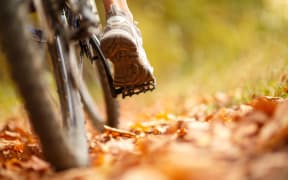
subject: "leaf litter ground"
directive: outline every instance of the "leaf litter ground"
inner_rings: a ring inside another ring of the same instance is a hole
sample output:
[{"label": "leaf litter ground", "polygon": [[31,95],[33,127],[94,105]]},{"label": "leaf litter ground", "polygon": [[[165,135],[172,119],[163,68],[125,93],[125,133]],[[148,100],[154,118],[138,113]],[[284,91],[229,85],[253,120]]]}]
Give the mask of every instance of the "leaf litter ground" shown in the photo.
[{"label": "leaf litter ground", "polygon": [[91,159],[91,167],[80,169],[74,169],[62,172],[54,172],[50,165],[44,160],[37,138],[31,134],[28,127],[21,121],[12,121],[2,126],[0,133],[0,179],[95,179],[142,180],[195,179],[200,180],[219,179],[223,180],[268,179],[288,179],[288,100],[274,97],[257,97],[247,104],[233,105],[226,106],[227,96],[214,97],[215,108],[210,108],[211,101],[204,100],[194,106],[183,106],[180,113],[176,115],[171,112],[162,113],[147,117],[145,121],[134,122],[131,126],[123,130],[106,127],[104,133],[98,133],[92,130],[88,132],[89,144],[89,151]]}]

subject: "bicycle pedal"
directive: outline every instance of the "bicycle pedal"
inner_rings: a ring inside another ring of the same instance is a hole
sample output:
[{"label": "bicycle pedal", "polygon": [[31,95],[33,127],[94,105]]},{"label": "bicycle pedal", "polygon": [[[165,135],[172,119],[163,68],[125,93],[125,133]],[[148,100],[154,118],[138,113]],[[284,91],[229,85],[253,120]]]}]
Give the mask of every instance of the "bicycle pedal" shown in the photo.
[{"label": "bicycle pedal", "polygon": [[152,91],[154,90],[156,86],[156,82],[154,80],[150,80],[152,81],[146,82],[143,84],[139,85],[129,86],[119,87],[118,90],[120,87],[121,91],[119,91],[119,94],[122,94],[122,98],[124,98],[128,96],[130,97],[134,95],[137,95],[142,93],[146,93],[148,91]]}]

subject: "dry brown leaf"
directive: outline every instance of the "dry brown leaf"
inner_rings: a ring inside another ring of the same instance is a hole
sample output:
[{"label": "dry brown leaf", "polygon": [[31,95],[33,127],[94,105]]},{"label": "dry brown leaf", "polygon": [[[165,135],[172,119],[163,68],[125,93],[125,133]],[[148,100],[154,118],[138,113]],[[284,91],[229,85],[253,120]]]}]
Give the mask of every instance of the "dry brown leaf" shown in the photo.
[{"label": "dry brown leaf", "polygon": [[134,133],[127,131],[114,128],[107,126],[105,126],[105,134],[114,138],[120,137],[124,138],[122,137],[129,138],[134,138],[137,136]]},{"label": "dry brown leaf", "polygon": [[260,133],[259,138],[259,150],[270,150],[272,149],[280,146],[287,142],[288,138],[288,102],[284,102],[278,106],[274,116],[273,115],[273,120],[265,124]]},{"label": "dry brown leaf", "polygon": [[264,96],[263,97],[259,97],[253,100],[250,104],[255,110],[261,111],[268,115],[270,118],[273,115],[276,108],[280,101],[280,99],[278,98],[276,98]]}]

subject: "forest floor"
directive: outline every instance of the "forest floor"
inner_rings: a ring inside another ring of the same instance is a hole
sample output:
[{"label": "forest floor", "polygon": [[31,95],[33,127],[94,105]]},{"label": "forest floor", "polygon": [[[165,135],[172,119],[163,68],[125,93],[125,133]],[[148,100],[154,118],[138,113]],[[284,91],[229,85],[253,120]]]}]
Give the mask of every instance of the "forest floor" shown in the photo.
[{"label": "forest floor", "polygon": [[207,97],[192,105],[187,101],[183,102],[177,114],[172,112],[162,112],[144,116],[136,120],[132,118],[130,125],[120,129],[106,128],[104,133],[96,133],[88,124],[89,151],[91,159],[91,166],[87,168],[69,170],[62,172],[55,172],[43,158],[41,149],[37,139],[31,132],[27,122],[17,117],[2,125],[0,133],[0,179],[95,179],[144,180],[192,179],[207,180],[211,179],[228,180],[288,179],[288,99],[273,97],[254,97],[250,102],[243,104],[230,104],[230,97],[224,94],[219,94],[214,96]]}]

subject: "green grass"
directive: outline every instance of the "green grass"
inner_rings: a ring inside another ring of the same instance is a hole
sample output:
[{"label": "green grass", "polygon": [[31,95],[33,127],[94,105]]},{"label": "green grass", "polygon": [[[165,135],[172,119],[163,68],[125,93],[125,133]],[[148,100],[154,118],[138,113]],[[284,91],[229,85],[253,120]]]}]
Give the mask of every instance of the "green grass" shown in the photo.
[{"label": "green grass", "polygon": [[17,114],[21,111],[21,104],[11,83],[5,83],[1,82],[0,95],[0,122],[4,120],[9,117],[13,116]]}]

